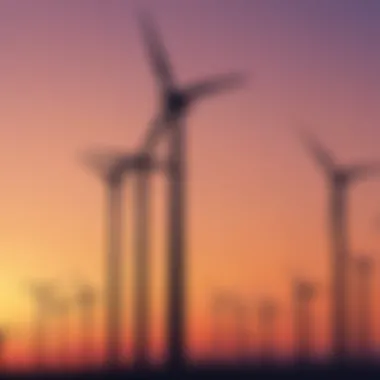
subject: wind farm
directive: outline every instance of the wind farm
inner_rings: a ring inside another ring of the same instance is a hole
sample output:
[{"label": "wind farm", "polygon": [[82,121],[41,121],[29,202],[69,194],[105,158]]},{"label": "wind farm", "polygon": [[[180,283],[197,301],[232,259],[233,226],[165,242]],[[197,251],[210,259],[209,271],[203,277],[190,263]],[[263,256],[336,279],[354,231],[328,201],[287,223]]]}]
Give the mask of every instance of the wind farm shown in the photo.
[{"label": "wind farm", "polygon": [[[376,36],[366,34],[367,22],[380,34],[380,5],[352,5],[354,11],[338,2],[302,5],[276,2],[274,9],[262,1],[249,3],[239,0],[223,9],[199,3],[168,6],[168,0],[147,4],[138,9],[126,2],[84,4],[51,4],[27,6],[0,5],[9,22],[4,23],[4,49],[11,48],[0,65],[5,76],[4,120],[2,172],[4,176],[0,247],[4,250],[4,273],[0,285],[3,304],[0,375],[42,378],[66,377],[115,378],[251,378],[255,376],[359,375],[380,373],[379,297],[378,227],[374,218],[378,213],[380,174],[378,95]],[[283,262],[297,266],[297,273],[283,277]],[[18,324],[17,333],[7,332],[3,319]],[[69,272],[82,274],[70,282]]]}]

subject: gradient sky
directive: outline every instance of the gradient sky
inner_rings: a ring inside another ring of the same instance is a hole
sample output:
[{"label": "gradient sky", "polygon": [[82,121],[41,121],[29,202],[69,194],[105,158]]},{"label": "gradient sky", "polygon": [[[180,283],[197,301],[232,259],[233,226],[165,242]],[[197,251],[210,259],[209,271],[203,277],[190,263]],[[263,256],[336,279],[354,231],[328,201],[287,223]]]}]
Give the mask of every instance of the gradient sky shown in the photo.
[{"label": "gradient sky", "polygon": [[[252,77],[248,88],[200,104],[189,120],[189,340],[191,352],[199,356],[208,349],[210,299],[217,289],[226,289],[246,298],[253,310],[261,296],[278,297],[283,312],[278,344],[282,352],[288,352],[290,341],[289,279],[292,269],[323,282],[322,291],[326,292],[328,268],[328,243],[326,231],[327,188],[324,179],[292,133],[291,127],[302,121],[335,153],[340,162],[380,158],[380,77],[377,72],[380,65],[380,5],[379,1],[323,0],[215,0],[77,1],[37,0],[30,2],[2,0],[0,4],[0,74],[1,182],[0,245],[3,272],[0,281],[1,322],[14,329],[9,357],[27,356],[32,303],[25,290],[25,281],[35,278],[56,277],[68,284],[77,275],[101,286],[104,245],[104,189],[100,181],[79,164],[78,155],[82,150],[95,146],[113,146],[133,151],[157,109],[155,82],[146,60],[134,14],[137,4],[142,4],[152,12],[164,35],[178,79],[183,83],[215,73],[236,70],[248,72]],[[350,241],[353,254],[379,254],[380,236],[373,230],[372,220],[380,211],[380,180],[356,185],[350,195]],[[155,351],[161,350],[160,330],[163,319],[165,246],[165,180],[157,177],[155,184],[152,277],[154,291]],[[133,221],[129,212],[125,234],[126,301],[131,302],[132,260],[130,248]],[[325,296],[322,292],[319,308],[321,338],[318,342],[321,353],[326,349]],[[126,213],[131,206],[128,182],[126,186]],[[127,328],[130,323],[130,307],[126,311]],[[126,329],[126,343],[130,334]]]}]

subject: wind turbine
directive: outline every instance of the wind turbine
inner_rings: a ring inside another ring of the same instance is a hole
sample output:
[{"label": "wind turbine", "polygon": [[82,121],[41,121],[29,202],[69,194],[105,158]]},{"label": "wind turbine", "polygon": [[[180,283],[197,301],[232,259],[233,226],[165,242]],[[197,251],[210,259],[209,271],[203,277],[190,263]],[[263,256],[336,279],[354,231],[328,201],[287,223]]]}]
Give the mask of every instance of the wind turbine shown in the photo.
[{"label": "wind turbine", "polygon": [[94,321],[95,317],[94,309],[96,301],[96,291],[94,287],[88,284],[84,283],[80,283],[78,287],[78,292],[76,297],[79,308],[80,306],[81,320],[82,344],[82,355],[85,365],[88,364],[91,357],[94,352],[94,339],[95,325]]},{"label": "wind turbine", "polygon": [[9,337],[9,334],[7,330],[3,327],[0,330],[0,373],[5,371],[5,364],[4,357],[5,347]]},{"label": "wind turbine", "polygon": [[59,346],[58,353],[59,362],[63,371],[68,365],[68,353],[70,333],[69,317],[70,305],[70,300],[64,296],[60,295],[55,297],[53,301],[53,309],[55,313],[59,318],[58,322]]},{"label": "wind turbine", "polygon": [[149,364],[149,325],[148,320],[150,315],[149,302],[149,260],[149,213],[150,187],[151,171],[148,166],[145,170],[141,170],[137,173],[134,188],[135,213],[134,217],[135,223],[135,292],[133,340],[134,360],[135,367],[144,368]]},{"label": "wind turbine", "polygon": [[108,203],[108,244],[106,260],[106,364],[111,369],[117,368],[120,364],[121,336],[121,263],[121,242],[122,220],[121,216],[122,206],[122,189],[124,176],[132,171],[144,171],[152,168],[153,164],[152,157],[148,154],[127,154],[124,152],[117,152],[113,150],[106,152],[105,150],[96,152],[88,152],[82,157],[85,164],[89,167],[96,170],[106,184]]},{"label": "wind turbine", "polygon": [[249,311],[247,306],[242,299],[235,298],[234,306],[236,319],[236,324],[237,346],[238,360],[245,363],[249,357],[249,352],[248,354],[249,346],[249,336],[248,315]]},{"label": "wind turbine", "polygon": [[36,307],[35,311],[34,342],[34,350],[36,365],[39,370],[43,369],[45,356],[46,333],[47,317],[51,314],[53,299],[56,289],[56,284],[52,281],[44,281],[42,282],[36,282],[29,285],[29,291],[35,302]]},{"label": "wind turbine", "polygon": [[371,353],[371,332],[372,308],[372,291],[371,291],[373,267],[373,259],[367,256],[360,256],[355,258],[354,257],[357,277],[357,302],[356,306],[358,322],[358,349],[362,358],[368,360]]},{"label": "wind turbine", "polygon": [[243,301],[236,296],[219,293],[213,298],[212,307],[213,343],[213,349],[215,353],[219,351],[222,343],[222,335],[223,327],[220,322],[220,317],[228,311],[228,314],[232,316],[234,321],[234,338],[236,345],[236,352],[238,360],[241,361],[247,359],[248,334],[249,336],[247,325],[247,308]]},{"label": "wind turbine", "polygon": [[217,293],[213,295],[211,301],[211,334],[212,332],[211,340],[211,353],[216,357],[218,352],[219,352],[223,343],[222,336],[223,327],[221,323],[221,317],[224,313],[227,306],[230,302],[229,298],[223,293]]},{"label": "wind turbine", "polygon": [[122,220],[121,216],[122,204],[122,178],[124,174],[124,165],[125,161],[129,161],[131,157],[120,154],[104,155],[94,154],[87,154],[83,159],[84,163],[89,167],[96,170],[106,185],[107,197],[107,220],[108,238],[106,260],[105,287],[106,299],[106,324],[105,328],[106,332],[106,365],[111,369],[117,368],[120,363],[121,337],[121,240]]},{"label": "wind turbine", "polygon": [[149,14],[145,11],[140,11],[138,15],[142,36],[151,67],[156,78],[160,100],[160,109],[157,116],[153,121],[152,125],[144,139],[143,148],[148,149],[153,149],[162,133],[170,130],[169,149],[169,162],[170,160],[168,199],[169,227],[168,290],[167,333],[168,354],[167,363],[172,368],[181,368],[185,363],[186,356],[185,351],[185,282],[185,229],[186,211],[185,207],[186,161],[186,132],[184,119],[191,107],[201,100],[209,96],[216,95],[241,86],[244,82],[245,76],[235,73],[225,74],[184,86],[178,85],[168,55],[157,28]]},{"label": "wind turbine", "polygon": [[314,283],[307,280],[297,278],[293,280],[294,325],[296,352],[296,358],[301,360],[310,361],[312,353],[312,337],[311,335],[314,330],[314,327],[312,323],[312,315],[310,305],[316,294],[316,287]]},{"label": "wind turbine", "polygon": [[[377,213],[371,221],[370,220],[371,227],[374,231],[374,233],[379,234],[380,230],[380,213]],[[380,251],[377,251],[377,255],[379,252]]]},{"label": "wind turbine", "polygon": [[273,360],[274,354],[275,323],[278,311],[278,306],[275,300],[269,299],[263,299],[259,306],[259,320],[258,318],[259,326],[259,330],[261,334],[261,358],[264,363],[268,363],[269,361]]},{"label": "wind turbine", "polygon": [[350,165],[338,165],[330,152],[313,136],[309,133],[304,131],[299,131],[299,135],[303,143],[322,170],[326,178],[330,193],[330,222],[332,246],[332,259],[331,263],[332,283],[332,309],[331,318],[333,359],[340,361],[345,359],[347,355],[347,342],[348,338],[347,317],[347,274],[348,276],[347,267],[348,256],[347,241],[347,192],[350,185],[369,176],[380,173],[380,163],[369,163]]}]

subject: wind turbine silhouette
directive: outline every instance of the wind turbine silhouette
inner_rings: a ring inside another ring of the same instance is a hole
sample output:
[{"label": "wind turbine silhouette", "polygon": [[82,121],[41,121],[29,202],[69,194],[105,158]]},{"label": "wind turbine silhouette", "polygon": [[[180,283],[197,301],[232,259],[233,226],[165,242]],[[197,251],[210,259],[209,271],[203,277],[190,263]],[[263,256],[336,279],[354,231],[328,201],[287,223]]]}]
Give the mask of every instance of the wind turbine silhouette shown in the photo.
[{"label": "wind turbine silhouette", "polygon": [[151,156],[145,153],[139,154],[127,154],[124,152],[117,152],[114,150],[102,151],[95,152],[88,152],[82,156],[82,161],[89,167],[96,171],[106,184],[108,199],[108,250],[106,260],[106,365],[111,369],[115,369],[120,365],[121,335],[121,267],[122,261],[121,242],[122,220],[121,216],[122,206],[122,192],[124,176],[133,171],[145,171],[153,168],[153,162]]},{"label": "wind turbine silhouette", "polygon": [[140,27],[142,40],[148,60],[156,80],[160,99],[159,103],[160,107],[158,114],[151,123],[151,127],[148,132],[143,141],[143,147],[148,150],[154,148],[162,134],[165,133],[168,127],[172,127],[171,122],[177,122],[187,114],[190,108],[196,104],[196,102],[212,96],[221,94],[240,87],[247,82],[247,75],[235,72],[216,75],[183,86],[178,84],[167,50],[158,27],[147,10],[140,9],[137,13],[138,22]]},{"label": "wind turbine silhouette", "polygon": [[108,218],[106,223],[108,231],[108,238],[106,260],[105,284],[106,302],[106,365],[111,369],[117,368],[120,363],[121,337],[121,243],[122,218],[121,216],[122,204],[122,180],[124,173],[124,164],[130,160],[130,156],[123,154],[113,154],[109,155],[101,154],[88,153],[82,157],[82,161],[90,168],[96,171],[106,185],[107,197]]},{"label": "wind turbine silhouette", "polygon": [[332,246],[332,309],[331,318],[333,359],[340,361],[346,359],[347,353],[347,341],[348,337],[347,318],[347,277],[348,273],[347,268],[348,255],[347,244],[347,192],[350,185],[369,176],[380,173],[380,166],[379,162],[350,165],[338,165],[330,152],[310,133],[303,130],[299,130],[299,136],[304,145],[308,150],[322,170],[326,177],[330,192],[330,219]]},{"label": "wind turbine silhouette", "polygon": [[5,361],[4,359],[5,347],[9,337],[9,333],[3,326],[0,330],[0,373],[5,371]]},{"label": "wind turbine silhouette", "polygon": [[211,334],[212,332],[211,341],[211,351],[216,359],[218,357],[218,353],[222,347],[223,343],[222,337],[223,327],[221,323],[221,317],[224,313],[226,309],[230,306],[231,302],[230,298],[224,293],[220,292],[213,294],[211,301]]},{"label": "wind turbine silhouette", "polygon": [[278,311],[278,306],[275,300],[267,299],[263,299],[259,306],[259,320],[258,318],[259,326],[259,330],[261,334],[261,359],[263,363],[267,363],[273,360],[274,354],[275,321]]},{"label": "wind turbine silhouette", "polygon": [[85,365],[89,364],[90,359],[94,353],[94,335],[95,327],[94,320],[95,316],[94,309],[96,301],[96,291],[94,287],[88,284],[81,282],[78,286],[78,291],[76,299],[79,307],[80,307],[81,319],[82,343],[82,355]]},{"label": "wind turbine silhouette", "polygon": [[68,367],[68,355],[70,332],[69,319],[70,301],[68,298],[61,295],[55,297],[53,301],[53,309],[58,318],[59,325],[58,329],[59,337],[60,341],[59,342],[58,356],[59,362],[61,366],[61,371]]},{"label": "wind turbine silhouette", "polygon": [[367,256],[360,256],[355,258],[354,257],[357,277],[357,303],[356,307],[358,320],[358,348],[361,358],[368,360],[371,353],[371,327],[372,307],[371,276],[373,272],[373,261],[371,257]]},{"label": "wind turbine silhouette", "polygon": [[150,314],[149,309],[149,237],[149,215],[150,185],[151,171],[148,167],[147,170],[141,170],[136,174],[136,178],[134,190],[135,208],[135,287],[134,323],[133,336],[134,363],[136,367],[143,368],[149,364],[149,326],[148,319]]},{"label": "wind turbine silhouette", "polygon": [[374,233],[379,234],[380,230],[380,213],[377,213],[370,222],[370,226],[374,231]]},{"label": "wind turbine silhouette", "polygon": [[45,281],[43,282],[34,282],[28,285],[30,294],[36,303],[35,315],[34,338],[34,346],[35,360],[37,369],[42,370],[44,367],[46,337],[47,316],[52,312],[53,299],[56,289],[56,284],[52,281]]},{"label": "wind turbine silhouette", "polygon": [[186,134],[184,119],[190,108],[198,101],[209,96],[218,94],[241,86],[244,82],[245,76],[235,73],[218,76],[182,87],[178,85],[166,50],[157,28],[147,11],[138,11],[138,18],[147,55],[156,78],[160,100],[160,109],[145,137],[143,148],[152,150],[161,135],[166,131],[170,131],[169,148],[169,159],[170,163],[169,174],[168,208],[169,222],[168,295],[167,330],[168,357],[167,362],[171,368],[181,368],[185,363],[185,282],[185,228],[186,212],[185,208],[186,158]]},{"label": "wind turbine silhouette", "polygon": [[293,281],[294,324],[295,340],[295,350],[296,358],[302,361],[310,361],[312,354],[312,337],[311,335],[314,330],[314,327],[312,323],[312,316],[310,306],[311,301],[315,298],[316,292],[316,286],[312,281],[296,278]]},{"label": "wind turbine silhouette", "polygon": [[249,332],[248,319],[249,313],[248,308],[244,301],[236,297],[234,301],[234,305],[236,320],[237,349],[238,359],[239,361],[246,362],[249,357],[248,349],[249,351],[249,336],[250,336]]}]

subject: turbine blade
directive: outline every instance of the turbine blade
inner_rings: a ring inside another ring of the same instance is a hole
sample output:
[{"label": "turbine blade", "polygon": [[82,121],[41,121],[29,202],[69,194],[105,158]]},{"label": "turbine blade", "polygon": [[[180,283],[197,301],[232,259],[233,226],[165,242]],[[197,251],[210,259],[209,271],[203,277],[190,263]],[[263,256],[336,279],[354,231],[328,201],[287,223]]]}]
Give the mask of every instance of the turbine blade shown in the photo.
[{"label": "turbine blade", "polygon": [[95,171],[101,175],[107,175],[115,166],[119,164],[123,161],[126,161],[132,157],[128,153],[111,149],[107,150],[103,149],[102,150],[92,151],[88,151],[80,154],[80,161],[86,165],[89,168]]},{"label": "turbine blade", "polygon": [[314,158],[325,171],[330,172],[332,171],[334,164],[334,160],[331,153],[324,147],[322,145],[312,134],[303,130],[298,130],[298,135],[301,141],[307,150],[312,154]]},{"label": "turbine blade", "polygon": [[380,175],[380,162],[371,162],[367,163],[359,164],[355,165],[351,165],[346,169],[350,179],[360,179],[376,175]]},{"label": "turbine blade", "polygon": [[157,26],[148,12],[140,10],[137,14],[138,21],[140,26],[143,43],[145,47],[146,53],[153,71],[159,83],[160,87],[164,90],[173,85],[174,78],[172,69],[167,51],[160,34]]},{"label": "turbine blade", "polygon": [[230,74],[219,75],[209,79],[204,80],[188,86],[185,90],[185,95],[190,102],[198,99],[202,97],[216,95],[241,87],[247,82],[247,76],[240,73],[228,73]]},{"label": "turbine blade", "polygon": [[148,153],[157,145],[158,141],[166,131],[166,125],[165,121],[163,117],[159,116],[149,123],[149,125],[148,130],[144,138],[141,149],[143,153],[144,152]]}]

